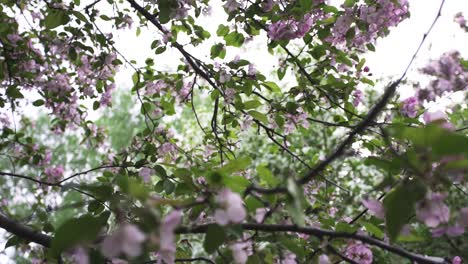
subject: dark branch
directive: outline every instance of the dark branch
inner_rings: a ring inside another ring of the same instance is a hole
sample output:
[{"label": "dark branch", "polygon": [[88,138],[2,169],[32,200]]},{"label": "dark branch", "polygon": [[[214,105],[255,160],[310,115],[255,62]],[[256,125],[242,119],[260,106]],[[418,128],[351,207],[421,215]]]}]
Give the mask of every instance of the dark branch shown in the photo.
[{"label": "dark branch", "polygon": [[[291,232],[307,234],[318,238],[339,239],[352,239],[360,241],[366,244],[378,247],[421,264],[439,264],[450,263],[442,258],[427,257],[410,252],[400,247],[388,244],[380,240],[375,239],[371,237],[354,233],[341,232],[313,227],[301,227],[294,225],[264,224],[245,223],[240,226],[245,230],[257,231],[273,233],[282,232]],[[181,234],[206,233],[209,224],[202,225],[191,227],[181,227],[176,230],[176,233]]]},{"label": "dark branch", "polygon": [[21,238],[44,246],[45,247],[50,247],[50,245],[52,238],[49,236],[36,231],[29,227],[15,221],[1,214],[0,215],[0,228],[4,229],[8,232],[13,234]]}]

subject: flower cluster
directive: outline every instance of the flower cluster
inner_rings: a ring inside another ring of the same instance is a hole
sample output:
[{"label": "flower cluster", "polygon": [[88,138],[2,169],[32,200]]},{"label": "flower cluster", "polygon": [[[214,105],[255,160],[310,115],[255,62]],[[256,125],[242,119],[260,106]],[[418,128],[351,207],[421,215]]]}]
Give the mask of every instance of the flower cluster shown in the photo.
[{"label": "flower cluster", "polygon": [[96,91],[102,93],[100,104],[104,106],[110,106],[111,93],[115,88],[112,78],[118,68],[116,53],[104,53],[97,55],[91,54],[81,47],[70,44],[72,39],[66,38],[55,38],[48,36],[41,36],[41,44],[35,43],[36,39],[23,36],[18,31],[7,35],[8,43],[10,47],[5,55],[10,59],[11,69],[8,73],[17,83],[18,90],[37,91],[43,98],[43,103],[62,123],[55,126],[55,132],[62,132],[68,126],[80,125],[85,113],[80,108],[79,99],[97,97]]},{"label": "flower cluster", "polygon": [[439,224],[448,222],[450,217],[450,209],[442,202],[446,198],[446,194],[436,193],[429,193],[424,200],[419,202],[416,207],[416,215],[417,219],[423,222],[430,227],[437,227]]},{"label": "flower cluster", "polygon": [[380,219],[384,219],[385,218],[385,214],[384,209],[382,204],[379,200],[373,199],[364,199],[362,202],[365,207],[369,210],[370,214],[371,214]]},{"label": "flower cluster", "polygon": [[[407,0],[394,1],[388,0],[378,0],[375,5],[362,5],[355,9],[351,8],[346,8],[343,14],[338,17],[332,29],[332,34],[328,39],[329,42],[343,49],[356,48],[362,51],[366,50],[366,45],[371,44],[380,36],[384,35],[386,30],[397,25],[408,16],[408,4]],[[351,30],[355,30],[353,38],[347,38],[348,32]],[[355,10],[359,10],[357,14]]]},{"label": "flower cluster", "polygon": [[433,78],[429,85],[423,89],[418,90],[417,96],[420,101],[434,101],[436,97],[441,96],[448,92],[465,91],[468,89],[468,70],[461,65],[461,57],[459,52],[454,51],[443,54],[438,60],[432,61],[422,69],[422,72],[432,77]]},{"label": "flower cluster", "polygon": [[423,119],[426,124],[427,124],[431,123],[436,124],[445,129],[449,130],[453,130],[455,129],[453,124],[449,122],[446,113],[445,113],[441,111],[436,111],[434,112],[425,112],[423,115]]},{"label": "flower cluster", "polygon": [[411,96],[403,101],[401,112],[402,114],[411,118],[417,117],[416,116],[417,112],[417,108],[419,104],[419,102],[417,98],[413,96]]},{"label": "flower cluster", "polygon": [[44,172],[47,176],[48,182],[53,183],[57,182],[63,177],[64,171],[63,167],[59,165],[60,166],[52,167],[47,167]]},{"label": "flower cluster", "polygon": [[297,38],[302,38],[305,34],[309,32],[314,22],[313,18],[310,14],[303,16],[302,20],[296,20],[292,18],[287,20],[280,20],[271,24],[268,28],[268,35],[270,39],[275,40],[289,40]]},{"label": "flower cluster", "polygon": [[247,241],[247,242],[242,241],[240,242],[236,242],[230,245],[229,247],[232,253],[234,261],[234,263],[239,264],[244,264],[248,261],[248,256],[252,254],[252,247],[251,243]]},{"label": "flower cluster", "polygon": [[465,18],[461,12],[460,12],[455,15],[454,20],[461,28],[468,32],[468,26],[466,18]]},{"label": "flower cluster", "polygon": [[373,255],[371,250],[365,245],[361,243],[357,242],[353,242],[348,245],[345,252],[345,256],[361,264],[371,264],[373,260]]},{"label": "flower cluster", "polygon": [[105,238],[101,245],[101,252],[105,257],[110,258],[118,257],[120,254],[124,254],[130,258],[136,257],[140,255],[142,250],[141,246],[146,239],[146,235],[139,230],[138,227],[132,224],[123,224],[113,233]]},{"label": "flower cluster", "polygon": [[244,207],[242,199],[239,194],[233,192],[226,188],[220,191],[215,198],[216,202],[219,207],[220,208],[216,209],[214,217],[216,222],[220,225],[226,225],[230,223],[241,223],[246,217],[246,211]]},{"label": "flower cluster", "polygon": [[284,125],[284,132],[286,135],[290,134],[295,130],[297,126],[301,126],[305,128],[308,128],[310,124],[309,123],[307,119],[308,115],[309,114],[302,109],[303,108],[298,108],[296,112],[297,113],[292,114],[288,113],[289,114],[285,114],[286,120],[285,124]]},{"label": "flower cluster", "polygon": [[182,216],[181,211],[177,210],[172,212],[165,216],[159,228],[159,248],[158,255],[159,259],[164,261],[164,263],[174,263],[175,259],[176,246],[175,241],[175,236],[174,232],[176,228],[180,225],[182,220]]}]

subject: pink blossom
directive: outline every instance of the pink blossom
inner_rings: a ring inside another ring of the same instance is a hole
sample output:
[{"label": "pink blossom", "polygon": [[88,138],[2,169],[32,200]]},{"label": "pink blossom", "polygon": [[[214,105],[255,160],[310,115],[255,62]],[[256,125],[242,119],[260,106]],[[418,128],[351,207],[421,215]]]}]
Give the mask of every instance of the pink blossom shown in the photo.
[{"label": "pink blossom", "polygon": [[0,127],[2,128],[6,127],[10,127],[11,125],[10,118],[4,113],[0,113]]},{"label": "pink blossom", "polygon": [[417,98],[413,96],[404,100],[403,103],[401,111],[402,113],[403,114],[411,118],[412,118],[416,117],[417,111],[417,109],[416,109],[419,103]]},{"label": "pink blossom", "polygon": [[151,177],[154,173],[154,170],[149,168],[144,167],[139,171],[139,175],[143,180],[146,184],[147,183],[151,181]]},{"label": "pink blossom", "polygon": [[445,120],[447,119],[447,115],[444,112],[440,111],[437,111],[433,112],[425,112],[423,115],[423,120],[424,120],[426,124],[439,120]]},{"label": "pink blossom", "polygon": [[31,16],[34,22],[36,20],[41,20],[42,18],[42,14],[39,12],[31,11]]},{"label": "pink blossom", "polygon": [[277,263],[286,264],[297,264],[296,255],[290,252],[286,253],[288,254],[285,254],[282,260],[277,262]]},{"label": "pink blossom", "polygon": [[229,14],[230,13],[236,11],[240,6],[240,4],[236,1],[238,0],[227,0],[225,4],[223,6]]},{"label": "pink blossom", "polygon": [[229,223],[240,223],[246,218],[247,214],[245,208],[244,208],[242,199],[239,194],[233,192],[226,188],[220,191],[216,197],[216,202],[220,208],[216,209],[214,217],[216,222],[220,225],[226,225]]},{"label": "pink blossom", "polygon": [[459,256],[455,256],[452,260],[452,264],[462,264],[463,261],[462,260]]},{"label": "pink blossom", "polygon": [[248,69],[248,75],[251,76],[255,76],[257,72],[257,71],[254,64],[249,64]]},{"label": "pink blossom", "polygon": [[48,165],[50,162],[52,158],[52,153],[49,149],[45,150],[45,152],[41,162],[40,161],[40,165]]},{"label": "pink blossom", "polygon": [[268,36],[273,40],[289,40],[297,38],[301,38],[310,31],[313,23],[313,20],[310,14],[304,16],[304,17],[301,21],[297,21],[293,19],[287,20],[282,20],[272,23],[268,28]]},{"label": "pink blossom", "polygon": [[319,256],[319,259],[318,264],[331,264],[331,262],[328,256],[323,254]]},{"label": "pink blossom", "polygon": [[181,89],[180,88],[179,95],[181,100],[186,100],[189,95],[191,91],[192,87],[192,82],[187,82],[189,83],[185,83]]},{"label": "pink blossom", "polygon": [[249,248],[249,243],[245,242],[237,242],[235,243],[230,245],[229,247],[231,250],[233,256],[234,262],[234,263],[239,264],[244,264],[246,263],[248,259],[249,253],[248,246]]},{"label": "pink blossom", "polygon": [[117,257],[122,253],[131,258],[141,255],[141,244],[145,241],[146,237],[145,234],[140,231],[136,225],[130,224],[123,224],[113,233],[105,238],[101,245],[101,252],[105,257],[110,258]]},{"label": "pink blossom", "polygon": [[328,211],[329,215],[332,217],[334,217],[338,211],[339,210],[335,207],[331,207]]},{"label": "pink blossom", "polygon": [[432,236],[435,237],[440,237],[444,235],[446,235],[450,237],[454,237],[462,235],[464,232],[464,227],[456,225],[452,226],[438,227],[431,230],[432,232]]},{"label": "pink blossom", "polygon": [[275,4],[275,0],[264,0],[262,3],[262,10],[265,12],[270,12],[273,8]]},{"label": "pink blossom", "polygon": [[133,19],[128,15],[125,15],[122,19],[123,24],[118,27],[118,28],[129,27],[127,28],[131,29],[133,23]]},{"label": "pink blossom", "polygon": [[182,218],[182,214],[180,210],[175,210],[170,213],[164,217],[159,229],[160,235],[159,234],[160,239],[159,252],[158,250],[160,260],[162,260],[166,263],[174,263],[175,259],[176,246],[175,242],[175,235],[174,230],[181,224]]},{"label": "pink blossom", "polygon": [[212,14],[212,7],[210,6],[205,6],[202,10],[202,14],[205,16],[211,16]]},{"label": "pink blossom", "polygon": [[464,227],[468,227],[468,207],[463,207],[465,208],[460,209],[458,217],[458,221],[459,225],[463,226]]},{"label": "pink blossom", "polygon": [[226,102],[226,103],[230,103],[233,102],[235,94],[236,94],[236,90],[231,88],[227,88],[224,93],[226,94],[224,94],[224,98]]},{"label": "pink blossom", "polygon": [[63,177],[64,171],[63,167],[60,164],[59,166],[53,167],[49,167],[45,168],[45,173],[48,177],[48,181],[51,183],[57,182]]},{"label": "pink blossom", "polygon": [[371,264],[373,259],[373,255],[371,250],[365,245],[361,243],[359,243],[353,242],[347,246],[345,253],[346,256],[360,264]]},{"label": "pink blossom", "polygon": [[384,207],[383,206],[381,202],[375,199],[364,199],[362,202],[364,206],[368,209],[371,214],[380,219],[384,219],[385,217]]},{"label": "pink blossom", "polygon": [[462,59],[460,53],[456,51],[451,51],[443,54],[439,59],[431,61],[428,65],[423,68],[422,72],[433,78],[425,88],[418,91],[418,97],[420,101],[426,100],[431,101],[435,100],[437,96],[441,96],[448,92],[463,91],[467,89],[468,85],[468,72],[459,61]]},{"label": "pink blossom", "polygon": [[211,145],[206,145],[205,148],[203,155],[206,158],[210,157],[212,154],[216,152],[216,148]]},{"label": "pink blossom", "polygon": [[310,124],[309,123],[307,119],[308,117],[308,113],[303,110],[302,108],[298,108],[294,114],[287,113],[285,116],[287,120],[285,124],[284,125],[284,133],[287,135],[291,133],[295,130],[296,126],[301,126],[305,128],[308,128]]},{"label": "pink blossom", "polygon": [[363,94],[361,90],[357,89],[356,89],[353,94],[353,105],[356,107],[360,104],[362,100],[362,96]]},{"label": "pink blossom", "polygon": [[[332,29],[332,33],[328,40],[328,41],[337,46],[345,47],[345,49],[352,48],[356,48],[361,51],[366,51],[366,44],[374,42],[379,36],[384,35],[386,30],[399,24],[402,20],[406,18],[408,13],[408,3],[404,1],[400,1],[400,3],[390,0],[379,0],[377,5],[361,5],[357,8],[346,8],[344,13],[337,19]],[[354,29],[355,33],[355,37],[349,40],[345,37],[349,30],[357,21],[368,25],[367,29],[361,31],[357,25]],[[355,9],[359,10],[357,15]]]},{"label": "pink blossom", "polygon": [[146,85],[146,92],[144,92],[148,95],[161,94],[164,88],[167,88],[167,84],[163,81],[161,80],[156,81],[158,82],[151,82]]},{"label": "pink blossom", "polygon": [[448,119],[447,115],[443,112],[441,111],[438,111],[434,112],[425,112],[423,115],[423,119],[426,124],[432,123],[436,123],[437,124],[441,127],[448,130],[454,130],[455,128],[452,123],[449,122]]},{"label": "pink blossom", "polygon": [[460,12],[459,12],[455,15],[454,20],[454,21],[462,27],[465,26],[466,22],[467,22],[462,13]]},{"label": "pink blossom", "polygon": [[166,142],[162,144],[159,149],[159,153],[161,156],[165,156],[166,155],[171,154],[176,151],[176,147],[173,143],[167,142]]},{"label": "pink blossom", "polygon": [[416,210],[416,215],[417,219],[424,222],[427,226],[432,227],[437,227],[441,223],[448,223],[450,215],[450,209],[442,202],[446,198],[446,194],[436,193],[431,193],[425,196],[427,197],[422,201],[417,203]]},{"label": "pink blossom", "polygon": [[112,258],[111,260],[111,264],[128,264],[128,262],[124,260],[116,258]]},{"label": "pink blossom", "polygon": [[82,247],[75,247],[71,252],[71,257],[70,257],[74,264],[86,264],[90,263],[89,257],[87,251]]},{"label": "pink blossom", "polygon": [[9,34],[8,33],[7,38],[12,45],[15,46],[16,46],[17,42],[21,41],[22,39],[23,38],[19,35],[15,33],[16,34]]},{"label": "pink blossom", "polygon": [[223,69],[220,73],[219,80],[220,83],[225,83],[231,80],[231,74],[227,72],[224,70]]},{"label": "pink blossom", "polygon": [[246,116],[242,122],[240,124],[240,128],[242,131],[246,131],[247,130],[251,127],[253,123],[253,119],[249,116]]},{"label": "pink blossom", "polygon": [[264,221],[266,213],[267,213],[267,209],[265,208],[257,208],[256,210],[255,219],[257,223],[262,223]]}]

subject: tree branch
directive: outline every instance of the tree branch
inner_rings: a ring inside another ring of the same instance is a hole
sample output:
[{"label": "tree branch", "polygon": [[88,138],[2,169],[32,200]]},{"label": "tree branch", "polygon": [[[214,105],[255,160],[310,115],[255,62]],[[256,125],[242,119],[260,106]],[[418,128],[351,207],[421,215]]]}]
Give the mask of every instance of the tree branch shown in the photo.
[{"label": "tree branch", "polygon": [[[388,244],[380,240],[375,239],[371,237],[354,233],[341,232],[313,227],[302,227],[295,225],[264,224],[247,223],[239,225],[245,230],[258,231],[270,233],[285,232],[290,232],[306,234],[320,238],[320,239],[326,237],[330,239],[352,239],[357,240],[369,245],[375,246],[411,260],[423,264],[441,264],[450,263],[442,258],[427,257],[410,252],[400,247]],[[179,234],[206,233],[209,224],[202,225],[191,227],[179,227],[175,232]]]},{"label": "tree branch", "polygon": [[50,242],[51,244],[52,237],[49,236],[36,231],[31,228],[31,227],[24,225],[1,214],[0,215],[0,228],[6,229],[6,231],[26,240],[39,244],[45,247],[50,247]]}]

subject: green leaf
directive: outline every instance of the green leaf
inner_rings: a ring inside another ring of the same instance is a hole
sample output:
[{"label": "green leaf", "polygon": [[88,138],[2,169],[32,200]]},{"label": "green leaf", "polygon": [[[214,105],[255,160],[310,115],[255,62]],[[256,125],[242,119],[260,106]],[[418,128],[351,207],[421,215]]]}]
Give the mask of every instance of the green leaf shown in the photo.
[{"label": "green leaf", "polygon": [[280,93],[281,91],[280,87],[274,82],[273,82],[267,81],[269,82],[265,82],[261,84],[271,91],[275,92],[276,93]]},{"label": "green leaf", "polygon": [[40,99],[35,101],[34,100],[33,105],[38,107],[39,106],[45,105],[43,104],[45,103],[44,100]]},{"label": "green leaf", "polygon": [[344,5],[345,7],[349,8],[353,6],[354,6],[354,4],[358,1],[356,0],[345,0]]},{"label": "green leaf", "polygon": [[249,100],[251,101],[244,102],[244,109],[253,109],[258,107],[262,105],[262,103],[260,101],[256,100]]},{"label": "green leaf", "polygon": [[286,206],[295,224],[301,226],[305,224],[305,219],[303,211],[303,205],[302,198],[303,194],[302,192],[298,187],[294,179],[292,178],[288,178],[287,184],[287,188],[288,192],[290,195],[288,198]]},{"label": "green leaf", "polygon": [[165,179],[167,180],[164,180],[163,184],[164,190],[166,194],[170,194],[174,191],[175,187],[175,184],[171,181],[169,179]]},{"label": "green leaf", "polygon": [[223,37],[229,33],[229,27],[221,24],[222,25],[219,25],[217,30],[216,32],[217,36],[222,37]]},{"label": "green leaf", "polygon": [[368,233],[369,233],[375,236],[380,239],[383,239],[384,237],[384,233],[380,228],[369,222],[364,222],[363,225]]},{"label": "green leaf", "polygon": [[246,177],[240,176],[233,176],[231,177],[226,177],[224,180],[224,182],[226,186],[227,187],[232,190],[232,191],[241,193],[242,192],[250,185],[250,181],[245,178]]},{"label": "green leaf", "polygon": [[68,14],[65,10],[57,9],[49,9],[49,11],[43,21],[44,25],[47,29],[52,29],[57,27],[63,25],[67,24],[70,20],[70,18]]},{"label": "green leaf", "polygon": [[214,253],[223,243],[226,238],[226,234],[223,227],[220,226],[215,224],[210,224],[207,228],[203,245],[204,248],[207,253]]},{"label": "green leaf", "polygon": [[157,175],[160,177],[164,178],[167,177],[167,173],[165,169],[163,169],[165,168],[159,165],[155,165],[157,166],[154,166],[154,170],[155,170]]},{"label": "green leaf", "polygon": [[335,227],[335,230],[338,232],[342,232],[353,233],[357,231],[357,227],[351,225],[345,222],[338,222]]},{"label": "green leaf", "polygon": [[253,110],[248,112],[250,116],[251,116],[255,119],[262,122],[263,123],[268,123],[268,119],[266,115],[257,111]]},{"label": "green leaf", "polygon": [[144,200],[148,197],[149,191],[149,189],[148,191],[143,183],[141,183],[138,179],[131,177],[133,178],[129,178],[128,191],[129,194],[138,199],[143,201]]},{"label": "green leaf", "polygon": [[95,110],[99,109],[100,106],[100,102],[98,101],[94,101],[93,106],[93,110]]},{"label": "green leaf", "polygon": [[139,82],[140,77],[138,72],[136,72],[132,75],[132,80],[135,87]]},{"label": "green leaf", "polygon": [[224,40],[225,40],[227,46],[241,47],[244,42],[245,38],[242,34],[235,31],[234,31],[224,36]]},{"label": "green leaf", "polygon": [[285,237],[281,237],[279,240],[280,243],[287,249],[295,254],[300,257],[304,257],[305,256],[305,252],[304,248],[300,243],[298,240]]},{"label": "green leaf", "polygon": [[23,94],[22,94],[16,86],[9,86],[6,91],[6,95],[10,97],[11,98],[15,99],[24,98]]},{"label": "green leaf", "polygon": [[400,185],[395,189],[387,194],[383,201],[387,230],[389,236],[391,241],[395,241],[404,225],[408,223],[409,219],[415,214],[415,205],[419,200],[423,199],[426,191],[426,188],[422,182],[414,180],[412,181],[406,182]]},{"label": "green leaf", "polygon": [[86,23],[89,23],[88,19],[80,12],[76,11],[72,11],[73,15],[80,20]]},{"label": "green leaf", "polygon": [[90,242],[97,238],[102,228],[106,223],[103,218],[97,217],[93,217],[89,215],[86,215],[81,217],[73,219],[68,220],[58,228],[53,239],[51,243],[51,252],[54,257],[56,257],[66,250],[71,248],[76,245],[79,244]]},{"label": "green leaf", "polygon": [[6,249],[13,246],[16,246],[26,241],[24,241],[24,240],[17,236],[12,236],[6,243],[4,247],[4,249]]},{"label": "green leaf", "polygon": [[224,58],[226,54],[226,51],[224,45],[225,44],[219,43],[217,44],[216,44],[211,47],[210,54],[211,58],[221,57],[219,58],[223,59]]},{"label": "green leaf", "polygon": [[220,172],[229,174],[234,172],[241,171],[247,168],[251,163],[251,159],[248,157],[242,157],[235,160],[230,161],[229,163],[224,166],[219,170]]},{"label": "green leaf", "polygon": [[268,185],[273,186],[277,185],[279,182],[279,180],[273,176],[273,175],[269,169],[263,165],[258,165],[260,166],[257,166],[256,170],[260,179]]},{"label": "green leaf", "polygon": [[169,22],[171,17],[171,14],[176,7],[177,9],[177,2],[172,0],[159,0],[158,3],[159,13],[158,18],[161,23],[164,24]]},{"label": "green leaf", "polygon": [[113,193],[113,189],[111,186],[107,185],[81,185],[80,188],[92,194],[98,198],[102,200],[108,200],[112,197]]},{"label": "green leaf", "polygon": [[393,136],[400,139],[409,140],[417,147],[423,147],[431,149],[433,154],[435,154],[441,157],[448,155],[454,155],[461,154],[468,155],[468,137],[461,134],[455,133],[441,127],[437,124],[430,124],[424,127],[416,127],[394,126],[390,131]]}]

